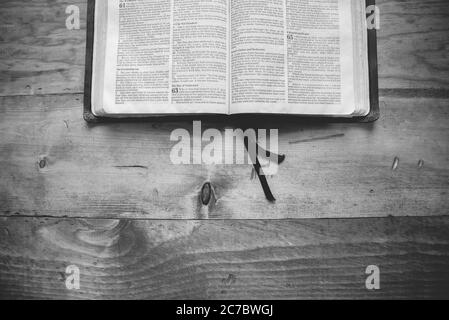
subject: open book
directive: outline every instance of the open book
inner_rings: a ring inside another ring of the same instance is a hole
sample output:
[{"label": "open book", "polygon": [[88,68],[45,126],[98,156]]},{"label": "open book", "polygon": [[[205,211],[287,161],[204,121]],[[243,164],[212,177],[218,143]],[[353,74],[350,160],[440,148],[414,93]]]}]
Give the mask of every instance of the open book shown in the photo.
[{"label": "open book", "polygon": [[89,103],[91,112],[98,117],[126,117],[173,114],[228,114],[259,113],[354,117],[362,117],[370,113],[370,81],[366,9],[364,1],[354,0],[123,0],[91,1],[90,8],[94,9],[92,55]]}]

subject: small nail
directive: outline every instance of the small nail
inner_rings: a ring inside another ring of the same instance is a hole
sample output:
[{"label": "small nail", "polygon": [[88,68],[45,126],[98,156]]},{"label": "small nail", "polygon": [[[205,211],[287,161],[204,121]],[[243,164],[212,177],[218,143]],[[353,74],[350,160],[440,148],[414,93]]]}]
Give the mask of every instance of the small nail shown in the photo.
[{"label": "small nail", "polygon": [[395,157],[393,162],[392,169],[394,171],[398,168],[399,162],[399,158],[397,157]]},{"label": "small nail", "polygon": [[424,162],[421,158],[418,162],[418,168],[420,169],[424,167]]}]

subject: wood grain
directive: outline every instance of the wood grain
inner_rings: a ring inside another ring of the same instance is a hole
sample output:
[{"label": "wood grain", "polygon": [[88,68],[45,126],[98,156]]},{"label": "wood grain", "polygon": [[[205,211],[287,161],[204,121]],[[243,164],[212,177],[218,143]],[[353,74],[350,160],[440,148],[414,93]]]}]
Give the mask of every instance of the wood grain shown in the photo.
[{"label": "wood grain", "polygon": [[[11,0],[2,0],[0,15],[0,95],[23,95],[83,92],[85,60],[86,16],[87,0],[27,0],[23,1]],[[64,12],[69,5],[77,5],[80,9],[80,18],[81,23],[80,30],[68,30],[65,25],[68,15]]]},{"label": "wood grain", "polygon": [[[129,299],[264,299],[293,298],[360,299],[447,298],[449,290],[449,217],[415,218],[402,218],[331,220],[257,221],[155,221],[19,218],[0,218],[0,298]],[[80,268],[81,286],[79,291],[68,291],[65,286],[65,267],[75,264]],[[368,265],[377,265],[380,269],[380,291],[368,291],[365,287],[365,270]]]},{"label": "wood grain", "polygon": [[381,25],[378,34],[379,76],[380,88],[441,88],[448,89],[449,83],[449,2],[428,0],[423,1],[415,0],[398,1],[382,0],[376,0],[380,9]]},{"label": "wood grain", "polygon": [[[83,93],[85,56],[86,0],[59,1],[43,0],[3,0],[0,12],[0,96],[15,95],[73,93]],[[410,0],[406,1],[396,0],[377,0],[381,13],[381,27],[379,31],[379,76],[380,88],[449,88],[449,23],[449,3],[445,0]],[[78,5],[81,12],[81,29],[68,31],[65,26],[66,15],[65,10],[68,5]]]},{"label": "wood grain", "polygon": [[[89,126],[82,119],[86,0],[3,0],[0,12],[0,298],[176,299],[365,298],[449,298],[448,140],[449,72],[449,2],[442,0],[377,0],[381,11],[381,28],[379,32],[379,64],[382,118],[375,124],[334,124],[274,118],[260,119],[252,123],[260,127],[280,127],[280,149],[287,157],[277,176],[268,180],[278,200],[274,205],[267,203],[257,180],[251,179],[251,168],[246,166],[172,166],[168,158],[171,146],[169,135],[174,128],[191,126],[190,119],[136,123],[118,123]],[[381,272],[381,291],[367,291],[364,286],[366,265],[379,265]],[[65,266],[75,264],[81,268],[81,291],[68,291],[65,286]],[[65,27],[65,8],[73,3],[81,8],[81,30],[68,31]],[[203,205],[199,196],[202,186],[209,180],[212,186],[209,205]],[[213,118],[203,120],[204,127],[222,128],[243,123],[220,122]],[[374,217],[385,215],[389,218],[321,219],[299,219],[309,217]],[[265,219],[261,220],[229,220],[233,218]],[[392,170],[394,159],[398,159],[396,169]],[[152,220],[157,218],[190,220]]]},{"label": "wood grain", "polygon": [[[257,179],[251,179],[251,167],[247,165],[219,165],[215,166],[173,165],[170,160],[170,151],[175,142],[170,141],[170,132],[178,127],[192,128],[192,121],[159,121],[135,123],[112,123],[89,126],[81,118],[82,95],[1,97],[0,131],[2,136],[0,143],[0,215],[43,215],[81,217],[174,218],[190,219],[255,218],[274,219],[285,218],[379,216],[394,215],[442,215],[448,213],[449,164],[448,151],[448,99],[416,98],[412,100],[396,96],[381,98],[381,118],[376,124],[337,124],[317,122],[298,122],[292,119],[270,117],[251,124],[259,127],[280,128],[280,152],[285,153],[286,159],[275,176],[268,180],[277,201],[274,205],[267,202]],[[204,208],[198,195],[204,182],[212,183],[215,200]],[[203,127],[223,128],[234,124],[205,118]],[[391,170],[395,156],[399,159],[398,168]],[[424,166],[417,166],[422,159]]]}]

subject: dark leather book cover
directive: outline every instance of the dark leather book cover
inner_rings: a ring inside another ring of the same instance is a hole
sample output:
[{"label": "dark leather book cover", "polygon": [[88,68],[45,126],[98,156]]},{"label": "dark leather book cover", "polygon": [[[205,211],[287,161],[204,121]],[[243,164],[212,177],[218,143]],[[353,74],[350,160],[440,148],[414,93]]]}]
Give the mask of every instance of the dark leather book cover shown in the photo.
[{"label": "dark leather book cover", "polygon": [[[367,116],[350,118],[322,117],[313,117],[313,119],[320,119],[331,122],[371,122],[375,121],[379,118],[380,114],[379,104],[378,75],[377,46],[377,29],[368,30],[368,48],[369,70],[370,94],[370,112]],[[95,0],[88,0],[87,15],[86,59],[85,79],[84,92],[84,111],[83,115],[86,122],[120,121],[129,120],[124,118],[116,119],[118,118],[97,117],[92,112],[91,96],[92,84],[93,56],[94,38]],[[366,0],[366,6],[375,5],[375,0]],[[132,118],[133,120],[146,119],[143,116],[138,118]],[[145,117],[148,118],[155,118],[151,114]],[[231,117],[224,114],[223,117]],[[179,117],[183,115],[175,115]],[[298,115],[298,117],[306,117]]]},{"label": "dark leather book cover", "polygon": [[[378,72],[377,40],[377,32],[376,28],[372,28],[374,29],[368,30],[368,51],[370,94],[370,113],[366,116],[355,120],[363,122],[372,122],[378,120],[380,116],[379,99]],[[376,0],[366,0],[366,6],[375,5]]]}]

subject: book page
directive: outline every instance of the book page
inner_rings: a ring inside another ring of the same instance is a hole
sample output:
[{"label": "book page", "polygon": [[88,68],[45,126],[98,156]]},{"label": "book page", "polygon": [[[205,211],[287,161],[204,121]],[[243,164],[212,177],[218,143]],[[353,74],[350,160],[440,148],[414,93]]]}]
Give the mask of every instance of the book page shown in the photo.
[{"label": "book page", "polygon": [[229,98],[228,81],[229,68],[228,59],[228,9],[227,0],[111,0],[109,1],[96,1],[106,5],[106,18],[96,16],[96,19],[107,19],[104,70],[103,97],[102,105],[94,106],[96,113],[111,115],[117,114],[124,115],[180,113],[228,113]]},{"label": "book page", "polygon": [[354,87],[354,59],[352,13],[350,0],[232,0],[231,9],[231,113],[279,113],[321,115],[351,115],[355,110]]}]

